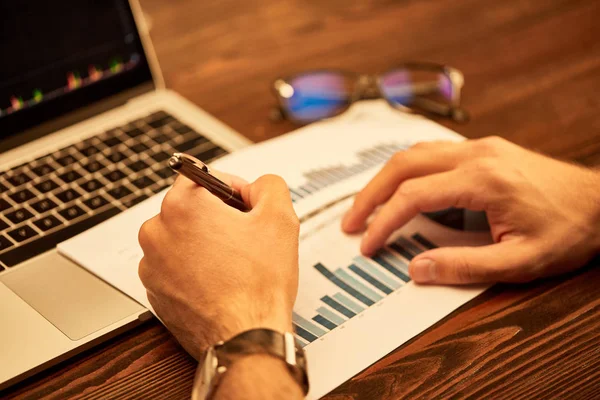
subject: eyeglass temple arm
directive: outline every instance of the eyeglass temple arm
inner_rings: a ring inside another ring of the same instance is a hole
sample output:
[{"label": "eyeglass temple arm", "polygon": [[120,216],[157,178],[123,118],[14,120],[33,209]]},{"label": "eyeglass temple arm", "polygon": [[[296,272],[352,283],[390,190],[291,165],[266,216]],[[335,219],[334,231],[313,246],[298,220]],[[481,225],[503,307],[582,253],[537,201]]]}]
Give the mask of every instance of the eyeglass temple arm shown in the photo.
[{"label": "eyeglass temple arm", "polygon": [[440,103],[424,98],[415,97],[410,101],[412,101],[412,105],[424,111],[441,116],[450,118],[457,122],[462,123],[469,121],[469,115],[466,110],[458,106],[453,106]]}]

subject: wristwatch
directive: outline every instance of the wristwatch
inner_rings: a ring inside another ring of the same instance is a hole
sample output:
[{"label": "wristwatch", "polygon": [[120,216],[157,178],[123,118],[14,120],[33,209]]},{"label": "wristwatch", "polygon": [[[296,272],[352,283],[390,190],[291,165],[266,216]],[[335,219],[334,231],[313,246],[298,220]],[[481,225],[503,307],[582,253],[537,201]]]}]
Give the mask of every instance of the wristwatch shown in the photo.
[{"label": "wristwatch", "polygon": [[289,332],[283,333],[268,329],[253,329],[239,334],[225,342],[220,342],[207,350],[203,361],[200,361],[196,374],[192,396],[192,400],[207,400],[213,396],[220,383],[223,376],[235,361],[245,356],[256,354],[265,354],[273,356],[284,361],[293,378],[299,383],[305,396],[309,388],[305,355],[303,349],[296,341],[293,334]]}]

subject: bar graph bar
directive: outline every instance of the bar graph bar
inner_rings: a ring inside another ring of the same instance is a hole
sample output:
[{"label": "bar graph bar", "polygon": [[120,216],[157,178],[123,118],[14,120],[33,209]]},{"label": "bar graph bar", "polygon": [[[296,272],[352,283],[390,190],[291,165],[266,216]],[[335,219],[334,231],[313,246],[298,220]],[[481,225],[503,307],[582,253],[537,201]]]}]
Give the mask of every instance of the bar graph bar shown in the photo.
[{"label": "bar graph bar", "polygon": [[336,324],[329,320],[325,318],[321,315],[317,315],[312,319],[316,322],[320,324],[326,328],[330,330],[332,330],[336,328],[337,326]]},{"label": "bar graph bar", "polygon": [[295,333],[302,338],[308,342],[313,342],[313,341],[318,339],[318,337],[312,334],[301,327],[293,323],[294,327]]},{"label": "bar graph bar", "polygon": [[356,316],[356,312],[328,296],[325,296],[321,298],[323,302],[332,308],[349,318]]},{"label": "bar graph bar", "polygon": [[387,286],[391,287],[393,289],[397,289],[402,286],[403,282],[401,281],[399,282],[393,278],[392,278],[387,275],[382,271],[374,266],[362,256],[358,256],[353,259],[354,263],[366,272],[370,274],[374,277],[379,280]]},{"label": "bar graph bar", "polygon": [[376,287],[387,295],[391,294],[393,291],[391,288],[379,281],[374,277],[357,266],[353,264],[349,268],[350,270],[371,284]]},{"label": "bar graph bar", "polygon": [[340,293],[336,293],[333,297],[334,299],[339,301],[340,303],[349,308],[357,314],[363,311],[364,311],[364,307],[356,303],[344,295]]},{"label": "bar graph bar", "polygon": [[396,240],[396,243],[406,248],[411,252],[416,255],[417,255],[423,252],[421,248],[417,246],[406,238],[402,236]]},{"label": "bar graph bar", "polygon": [[374,301],[364,295],[346,283],[335,275],[330,271],[323,265],[323,264],[319,263],[315,265],[315,269],[316,269],[334,284],[344,291],[364,304],[370,306],[374,304]]},{"label": "bar graph bar", "polygon": [[409,146],[393,142],[388,143],[383,143],[370,148],[359,151],[356,155],[358,162],[347,165],[341,165],[333,166],[307,171],[303,175],[306,180],[304,184],[298,187],[290,188],[292,194],[292,201],[296,202],[317,192],[328,186],[339,182],[350,177],[357,175],[376,165],[381,164],[388,160],[392,155],[398,151],[404,150]]},{"label": "bar graph bar", "polygon": [[405,248],[402,246],[396,243],[390,243],[389,247],[405,258],[410,261],[414,258],[414,255]]},{"label": "bar graph bar", "polygon": [[409,269],[408,265],[405,261],[386,249],[380,250],[380,255],[390,264],[397,268],[407,276],[409,275]]},{"label": "bar graph bar", "polygon": [[418,233],[415,233],[412,237],[413,239],[424,246],[429,249],[433,249],[439,247]]},{"label": "bar graph bar", "polygon": [[384,297],[360,282],[349,274],[346,270],[340,269],[335,271],[336,275],[348,284],[350,285],[362,294],[366,296],[375,302],[379,301]]},{"label": "bar graph bar", "polygon": [[336,314],[325,307],[318,307],[317,312],[327,319],[336,324],[336,325],[340,325],[344,323],[345,319]]},{"label": "bar graph bar", "polygon": [[405,273],[401,271],[397,268],[384,259],[381,255],[377,255],[372,257],[372,260],[399,278],[404,282],[408,282],[410,279]]},{"label": "bar graph bar", "polygon": [[308,320],[294,312],[293,315],[293,322],[307,331],[318,337],[323,336],[326,332],[322,329],[320,328],[312,322]]}]

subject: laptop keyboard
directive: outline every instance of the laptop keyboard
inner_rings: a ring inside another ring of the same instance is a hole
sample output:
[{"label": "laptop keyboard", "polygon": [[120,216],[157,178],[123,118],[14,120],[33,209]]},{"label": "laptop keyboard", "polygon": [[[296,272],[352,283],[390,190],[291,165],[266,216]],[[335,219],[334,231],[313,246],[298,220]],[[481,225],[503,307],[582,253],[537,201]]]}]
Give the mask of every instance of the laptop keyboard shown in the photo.
[{"label": "laptop keyboard", "polygon": [[0,274],[13,266],[53,248],[60,243],[135,205],[171,185],[175,179],[175,175],[167,165],[168,158],[175,152],[185,152],[205,162],[209,162],[228,152],[164,111],[159,111],[152,114],[85,140],[9,170],[0,172]]}]

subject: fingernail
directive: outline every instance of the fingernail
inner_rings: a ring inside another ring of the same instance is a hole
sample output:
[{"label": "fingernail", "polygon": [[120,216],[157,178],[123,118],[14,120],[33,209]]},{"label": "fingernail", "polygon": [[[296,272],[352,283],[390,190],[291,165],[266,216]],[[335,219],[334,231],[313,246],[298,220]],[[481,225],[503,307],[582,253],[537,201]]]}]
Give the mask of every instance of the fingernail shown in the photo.
[{"label": "fingernail", "polygon": [[426,283],[435,281],[437,277],[436,265],[434,261],[430,259],[422,259],[415,262],[414,263],[411,269],[411,277],[415,282],[420,283]]}]

